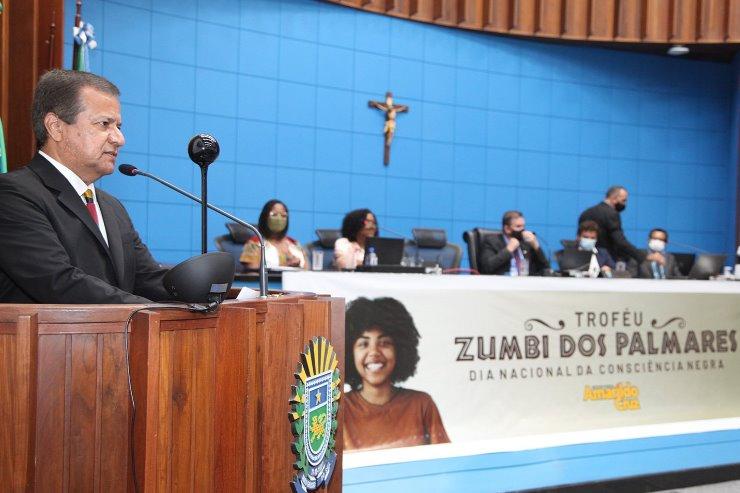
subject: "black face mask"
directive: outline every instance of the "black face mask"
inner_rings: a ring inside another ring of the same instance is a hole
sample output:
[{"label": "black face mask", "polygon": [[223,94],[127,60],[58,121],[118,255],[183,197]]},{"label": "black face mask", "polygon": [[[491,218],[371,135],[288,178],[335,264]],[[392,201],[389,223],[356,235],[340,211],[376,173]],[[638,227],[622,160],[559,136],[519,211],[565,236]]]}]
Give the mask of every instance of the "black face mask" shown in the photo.
[{"label": "black face mask", "polygon": [[523,231],[512,231],[510,237],[514,238],[520,241],[520,243],[523,239]]},{"label": "black face mask", "polygon": [[617,203],[615,206],[615,210],[618,212],[621,212],[625,210],[626,208],[626,204],[621,203]]}]

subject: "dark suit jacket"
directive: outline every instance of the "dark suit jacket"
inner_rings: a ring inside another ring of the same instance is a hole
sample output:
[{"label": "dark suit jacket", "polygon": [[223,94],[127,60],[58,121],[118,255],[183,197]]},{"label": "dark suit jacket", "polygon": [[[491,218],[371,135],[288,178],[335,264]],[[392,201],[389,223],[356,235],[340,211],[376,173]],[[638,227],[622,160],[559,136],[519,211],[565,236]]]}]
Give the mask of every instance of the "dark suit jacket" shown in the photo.
[{"label": "dark suit jacket", "polygon": [[[666,279],[675,279],[684,277],[680,270],[677,262],[675,258],[672,254],[664,252],[663,254],[665,258],[664,272]],[[645,260],[640,263],[638,268],[637,277],[642,278],[652,279],[654,278],[651,261]]]},{"label": "dark suit jacket", "polygon": [[[512,254],[506,247],[506,242],[503,233],[495,233],[484,236],[481,245],[479,257],[479,267],[481,274],[487,274],[504,275],[509,272]],[[549,267],[549,263],[544,253],[541,248],[536,250],[530,245],[522,241],[522,247],[525,257],[529,263],[529,275],[541,275],[545,269]]]},{"label": "dark suit jacket", "polygon": [[603,201],[583,212],[578,219],[579,224],[587,220],[592,220],[596,222],[600,229],[598,236],[597,247],[605,248],[615,260],[632,258],[641,263],[645,258],[644,254],[640,251],[626,239],[622,227],[620,213]]},{"label": "dark suit jacket", "polygon": [[81,199],[64,176],[60,173],[41,155],[37,154],[28,166],[8,174],[0,175],[0,303],[58,303],[69,304],[90,303],[146,303],[150,300],[163,300],[169,297],[161,282],[165,272],[154,260],[146,247],[141,241],[125,209],[118,200],[101,190],[96,190],[97,197],[110,245],[106,245],[99,228],[93,221]]}]

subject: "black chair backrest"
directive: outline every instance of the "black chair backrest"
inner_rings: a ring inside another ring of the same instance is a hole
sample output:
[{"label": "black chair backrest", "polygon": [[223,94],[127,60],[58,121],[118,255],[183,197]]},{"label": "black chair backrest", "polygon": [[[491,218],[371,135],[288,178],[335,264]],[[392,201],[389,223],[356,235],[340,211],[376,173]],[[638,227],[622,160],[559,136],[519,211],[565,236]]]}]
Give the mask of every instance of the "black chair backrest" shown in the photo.
[{"label": "black chair backrest", "polygon": [[478,228],[474,228],[463,233],[463,239],[467,244],[470,268],[477,271],[480,271],[478,262],[478,258],[482,241],[485,236],[493,234],[501,234],[501,230],[484,228]]},{"label": "black chair backrest", "polygon": [[577,248],[579,243],[575,240],[571,239],[561,239],[560,242],[563,247],[567,249],[568,248]]},{"label": "black chair backrest", "polygon": [[415,242],[418,247],[427,248],[436,248],[440,249],[445,247],[447,243],[446,231],[444,229],[424,228],[412,228],[412,234]]},{"label": "black chair backrest", "polygon": [[688,276],[694,263],[696,257],[694,253],[673,253],[677,263],[680,271],[683,276]]},{"label": "black chair backrest", "polygon": [[235,265],[235,270],[237,273],[244,272],[244,267],[239,260],[245,244],[254,234],[246,227],[237,223],[226,223],[225,226],[230,233],[218,236],[214,239],[217,249],[220,251],[226,252],[232,255]]},{"label": "black chair backrest", "polygon": [[462,251],[459,245],[447,242],[445,229],[421,228],[412,229],[413,240],[407,240],[404,251],[405,256],[418,260],[425,264],[437,265],[444,269],[454,269],[459,268],[462,255]]},{"label": "black chair backrest", "polygon": [[230,234],[231,238],[234,243],[239,243],[243,244],[247,242],[254,234],[251,230],[246,227],[242,225],[237,223],[229,222],[230,223],[225,223],[225,225]]},{"label": "black chair backrest", "polygon": [[319,239],[319,242],[323,248],[333,250],[335,241],[341,237],[341,230],[337,229],[316,229],[315,231]]}]

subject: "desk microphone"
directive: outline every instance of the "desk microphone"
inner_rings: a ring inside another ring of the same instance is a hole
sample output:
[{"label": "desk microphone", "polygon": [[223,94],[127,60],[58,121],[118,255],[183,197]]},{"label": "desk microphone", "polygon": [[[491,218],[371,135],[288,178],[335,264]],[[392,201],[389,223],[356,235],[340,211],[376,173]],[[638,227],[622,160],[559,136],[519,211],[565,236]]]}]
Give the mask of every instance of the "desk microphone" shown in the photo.
[{"label": "desk microphone", "polygon": [[132,176],[141,175],[150,178],[204,206],[251,230],[258,239],[260,244],[261,258],[259,274],[260,298],[267,298],[267,281],[265,257],[265,242],[263,237],[256,227],[209,203],[203,201],[196,196],[156,176],[141,170],[130,164],[121,164],[118,169],[123,174],[127,176]]}]

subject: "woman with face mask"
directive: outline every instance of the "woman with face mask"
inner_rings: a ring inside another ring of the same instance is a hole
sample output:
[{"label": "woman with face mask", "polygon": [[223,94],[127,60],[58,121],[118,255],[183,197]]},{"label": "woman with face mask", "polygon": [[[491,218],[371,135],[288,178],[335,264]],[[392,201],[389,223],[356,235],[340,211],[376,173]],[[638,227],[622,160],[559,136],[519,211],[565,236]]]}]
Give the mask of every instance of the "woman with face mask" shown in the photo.
[{"label": "woman with face mask", "polygon": [[[305,258],[300,244],[294,239],[288,236],[288,209],[284,203],[273,198],[265,204],[260,214],[258,222],[258,228],[265,240],[265,260],[268,268],[274,268],[283,266],[305,268]],[[259,269],[260,257],[259,240],[253,235],[245,244],[240,260],[249,269]]]}]

